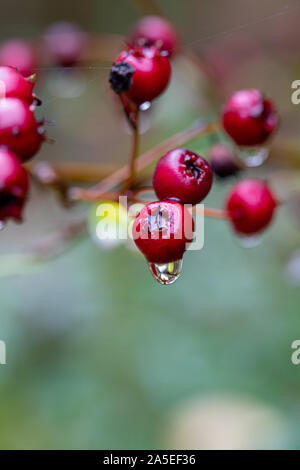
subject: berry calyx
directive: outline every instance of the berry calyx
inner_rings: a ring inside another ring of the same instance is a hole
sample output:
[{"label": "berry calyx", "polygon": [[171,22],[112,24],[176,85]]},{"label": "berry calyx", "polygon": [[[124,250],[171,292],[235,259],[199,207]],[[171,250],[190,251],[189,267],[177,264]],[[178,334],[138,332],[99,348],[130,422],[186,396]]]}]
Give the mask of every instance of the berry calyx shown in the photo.
[{"label": "berry calyx", "polygon": [[213,178],[212,170],[206,160],[192,151],[186,149],[178,148],[170,151],[161,158],[156,167],[153,178],[153,186],[159,199],[170,199],[177,200],[184,204],[196,204],[202,201],[207,195],[211,189]]},{"label": "berry calyx", "polygon": [[32,44],[22,39],[13,39],[5,42],[0,46],[0,65],[10,66],[16,68],[24,77],[28,77],[33,74],[36,66],[36,55],[35,50]]},{"label": "berry calyx", "polygon": [[133,238],[137,246],[149,262],[154,263],[169,263],[177,260],[181,260],[189,244],[193,239],[194,222],[191,214],[186,210],[182,204],[171,201],[157,201],[149,204],[144,207],[137,216],[133,225]]},{"label": "berry calyx", "polygon": [[57,22],[49,26],[45,33],[44,38],[45,46],[53,61],[57,64],[64,67],[69,67],[75,65],[81,57],[86,44],[86,34],[82,31],[78,25],[70,22]]},{"label": "berry calyx", "polygon": [[164,53],[165,53],[170,57],[175,53],[176,53],[179,47],[179,39],[178,34],[174,26],[164,18],[157,16],[146,16],[136,23],[132,30],[129,40],[130,47],[144,46],[149,47],[154,46]]},{"label": "berry calyx", "polygon": [[132,77],[135,70],[132,66],[125,62],[119,63],[114,63],[111,69],[109,79],[112,88],[116,94],[120,94],[129,91],[132,84]]},{"label": "berry calyx", "polygon": [[263,144],[274,131],[278,125],[278,116],[273,104],[270,100],[266,100],[261,92],[255,89],[239,90],[231,96],[225,105],[222,116],[224,129],[235,142],[241,146],[253,146]]},{"label": "berry calyx", "polygon": [[17,69],[9,66],[0,66],[0,98],[14,97],[19,98],[23,100],[30,106],[35,98],[33,94],[34,81],[34,77],[25,78]]},{"label": "berry calyx", "polygon": [[226,144],[219,143],[212,146],[208,154],[208,158],[210,162],[211,167],[214,173],[220,178],[227,178],[236,175],[241,169],[237,162],[234,154],[232,150]]},{"label": "berry calyx", "polygon": [[24,101],[17,98],[5,98],[0,100],[0,145],[8,147],[12,151],[17,154],[22,161],[26,161],[37,153],[43,141],[45,140],[44,129],[42,122],[37,122],[33,112]]},{"label": "berry calyx", "polygon": [[169,82],[171,71],[169,60],[161,55],[157,48],[152,47],[148,48],[136,48],[121,52],[113,65],[110,74],[109,79],[112,89],[118,94],[124,94],[128,100],[138,105],[148,101],[151,101],[162,93],[167,86]]},{"label": "berry calyx", "polygon": [[259,232],[266,228],[272,220],[277,203],[273,193],[265,182],[255,179],[247,179],[240,182],[231,190],[226,203],[226,208],[230,219],[236,232],[242,234],[251,235]]},{"label": "berry calyx", "polygon": [[29,179],[26,171],[21,164],[17,156],[8,149],[0,147],[0,221],[2,222],[10,218],[21,220],[22,213],[29,187]]}]

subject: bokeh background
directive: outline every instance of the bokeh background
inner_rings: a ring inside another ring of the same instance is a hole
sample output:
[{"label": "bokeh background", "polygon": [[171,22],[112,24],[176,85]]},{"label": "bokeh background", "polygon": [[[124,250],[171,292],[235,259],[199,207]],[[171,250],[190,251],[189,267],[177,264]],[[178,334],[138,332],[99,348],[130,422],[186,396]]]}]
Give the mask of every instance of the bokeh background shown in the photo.
[{"label": "bokeh background", "polygon": [[[83,204],[70,210],[61,208],[52,192],[33,185],[23,226],[9,224],[0,235],[0,337],[7,344],[7,365],[0,365],[0,448],[5,449],[122,449],[181,448],[300,448],[300,368],[291,363],[291,343],[300,337],[300,218],[299,197],[289,197],[300,189],[300,143],[299,139],[300,107],[291,103],[291,82],[300,78],[299,37],[300,2],[295,0],[235,1],[158,0],[157,5],[178,28],[184,45],[199,59],[200,67],[181,55],[174,59],[172,85],[145,116],[141,150],[145,150],[192,123],[196,118],[217,119],[222,102],[235,88],[258,87],[275,100],[280,111],[282,128],[272,143],[274,147],[267,165],[248,173],[273,181],[276,191],[290,202],[281,208],[275,222],[255,248],[244,249],[223,220],[205,220],[205,245],[203,250],[185,254],[183,275],[173,286],[161,287],[152,279],[142,256],[123,246],[110,250],[100,249],[87,234],[59,256],[41,263],[34,263],[23,256],[50,234],[88,210]],[[72,97],[64,97],[61,88],[67,82],[61,71],[40,67],[37,92],[43,101],[39,114],[57,123],[47,131],[56,141],[54,145],[44,145],[37,160],[124,164],[128,157],[130,138],[117,102],[108,90],[107,75],[117,49],[108,47],[106,60],[91,60],[91,69],[84,67],[66,77]],[[55,20],[75,21],[87,32],[125,35],[132,24],[143,14],[152,12],[153,2],[121,0],[87,0],[83,3],[69,0],[25,1],[1,0],[1,41],[13,37],[24,37],[39,42],[45,28]],[[224,196],[235,180],[223,183],[217,181],[206,202],[209,207],[222,207]],[[206,155],[212,139],[196,139],[188,147]]]}]

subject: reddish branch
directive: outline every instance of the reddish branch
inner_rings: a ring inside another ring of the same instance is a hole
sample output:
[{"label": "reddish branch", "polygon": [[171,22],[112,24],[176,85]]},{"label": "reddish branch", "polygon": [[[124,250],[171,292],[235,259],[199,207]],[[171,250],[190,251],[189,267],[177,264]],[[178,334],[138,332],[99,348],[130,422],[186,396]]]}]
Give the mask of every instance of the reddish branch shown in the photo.
[{"label": "reddish branch", "polygon": [[[141,155],[136,161],[136,171],[140,171],[150,165],[165,153],[175,147],[180,146],[200,136],[203,137],[218,131],[218,123],[209,123],[209,124],[197,121],[193,125],[181,132],[172,136],[153,148]],[[70,188],[68,195],[69,199],[73,201],[88,201],[101,199],[103,194],[109,191],[123,182],[129,177],[130,171],[129,165],[125,165],[111,175],[106,178],[98,184],[88,189],[76,188]]]}]

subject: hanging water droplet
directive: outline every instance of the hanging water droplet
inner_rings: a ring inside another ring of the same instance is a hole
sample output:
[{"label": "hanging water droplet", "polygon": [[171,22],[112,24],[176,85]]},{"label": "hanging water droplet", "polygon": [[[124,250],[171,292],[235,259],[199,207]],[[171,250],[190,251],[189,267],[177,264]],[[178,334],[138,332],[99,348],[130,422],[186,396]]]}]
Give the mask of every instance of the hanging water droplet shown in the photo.
[{"label": "hanging water droplet", "polygon": [[151,106],[151,102],[149,101],[147,101],[143,103],[139,106],[140,111],[144,111],[148,110]]},{"label": "hanging water droplet", "polygon": [[248,167],[257,167],[263,164],[268,157],[269,155],[269,149],[266,147],[245,147],[240,149],[240,156],[245,162]]},{"label": "hanging water droplet", "polygon": [[153,276],[160,284],[164,285],[168,285],[174,283],[179,277],[181,273],[183,264],[183,259],[169,263],[161,264],[153,263],[149,263],[149,267],[151,272]]},{"label": "hanging water droplet", "polygon": [[262,241],[262,236],[260,235],[254,234],[256,235],[252,235],[248,236],[249,235],[240,236],[238,239],[240,246],[244,248],[254,248],[258,246]]}]

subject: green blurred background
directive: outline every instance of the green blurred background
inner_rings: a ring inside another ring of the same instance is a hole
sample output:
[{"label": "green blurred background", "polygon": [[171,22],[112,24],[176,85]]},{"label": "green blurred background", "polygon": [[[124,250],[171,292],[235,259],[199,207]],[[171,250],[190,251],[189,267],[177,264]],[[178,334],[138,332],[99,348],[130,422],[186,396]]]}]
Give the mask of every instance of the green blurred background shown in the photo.
[{"label": "green blurred background", "polygon": [[[223,220],[205,220],[205,245],[203,250],[185,254],[183,275],[173,286],[163,287],[153,281],[142,256],[124,247],[102,251],[89,236],[84,237],[69,250],[49,262],[29,266],[11,254],[26,252],[43,238],[88,209],[82,205],[70,211],[60,208],[52,193],[34,185],[22,227],[11,224],[1,233],[0,337],[7,345],[7,365],[0,365],[0,448],[5,449],[124,449],[233,447],[238,448],[300,448],[300,368],[291,363],[291,343],[300,337],[300,313],[299,266],[293,256],[299,247],[300,219],[299,204],[281,208],[275,222],[263,237],[263,242],[254,248],[244,249]],[[145,150],[192,123],[197,118],[216,119],[222,102],[231,91],[244,87],[260,87],[275,100],[281,113],[282,125],[277,139],[299,144],[300,113],[297,106],[291,104],[291,82],[300,78],[299,39],[300,3],[296,1],[267,0],[242,2],[214,0],[209,2],[163,0],[156,2],[179,29],[184,45],[190,47],[203,63],[214,70],[217,80],[213,81],[182,57],[175,58],[171,86],[145,116],[141,150]],[[37,94],[44,100],[39,115],[55,120],[57,126],[47,129],[56,145],[44,145],[37,159],[56,162],[77,161],[126,163],[131,141],[119,109],[107,86],[108,63],[93,62],[93,69],[79,69],[74,79],[82,93],[72,99],[54,96],[58,71],[40,70]],[[83,3],[66,0],[28,1],[1,0],[1,39],[12,37],[37,38],[52,21],[75,21],[87,31],[124,34],[143,12],[151,12],[151,3],[125,0],[87,0]],[[248,173],[272,179],[279,193],[299,183],[299,167],[286,165],[284,153],[281,162],[277,160]],[[222,207],[223,198],[234,182],[217,182],[207,200],[208,207]],[[212,140],[197,139],[188,147],[205,154]],[[294,262],[292,274],[286,266],[291,258]]]}]

